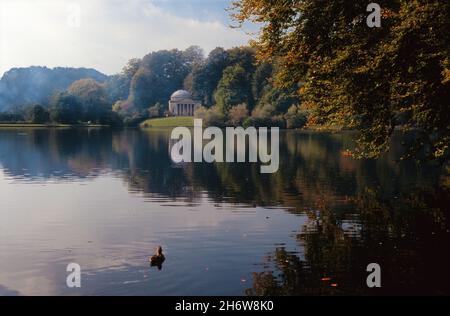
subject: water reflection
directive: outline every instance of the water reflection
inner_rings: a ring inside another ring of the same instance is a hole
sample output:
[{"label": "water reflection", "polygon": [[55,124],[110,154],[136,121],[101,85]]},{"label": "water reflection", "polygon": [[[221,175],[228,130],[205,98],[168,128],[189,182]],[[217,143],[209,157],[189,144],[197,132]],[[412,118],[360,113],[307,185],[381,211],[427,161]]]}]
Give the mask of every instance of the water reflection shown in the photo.
[{"label": "water reflection", "polygon": [[[389,153],[379,160],[356,161],[341,153],[354,145],[352,133],[337,134],[284,132],[280,135],[280,168],[276,174],[261,174],[258,164],[193,163],[176,166],[169,158],[169,130],[136,131],[84,130],[67,129],[61,130],[0,130],[0,165],[5,177],[0,182],[1,187],[23,184],[22,188],[52,183],[60,188],[64,183],[85,183],[90,189],[82,197],[89,198],[108,186],[113,194],[109,200],[89,200],[84,204],[94,213],[79,220],[90,224],[95,231],[100,224],[107,235],[100,245],[91,245],[95,252],[110,251],[123,261],[107,262],[90,272],[93,282],[100,283],[102,278],[110,280],[112,271],[130,276],[134,281],[120,290],[107,287],[82,294],[230,294],[267,295],[342,294],[450,294],[450,277],[446,270],[450,263],[450,255],[446,252],[450,241],[448,170],[438,165],[418,165],[410,161],[396,162],[402,150],[400,139],[394,139]],[[170,257],[179,271],[160,274],[157,279],[147,280],[147,273],[140,263],[148,250],[162,235],[168,243],[173,238],[175,255]],[[367,289],[365,267],[372,261],[382,266],[382,288],[377,290]],[[202,275],[215,265],[214,277],[208,276],[222,286],[206,281],[193,282],[200,274],[187,278],[182,275],[202,265]],[[122,204],[152,211],[134,220],[132,216],[108,209]],[[21,240],[9,235],[0,246],[4,248],[2,256],[14,256],[13,244]],[[230,262],[242,276],[238,285],[231,284],[233,272],[229,268]],[[129,196],[124,196],[111,180],[118,179],[126,186]],[[256,248],[242,247],[242,238],[251,238]],[[42,243],[34,250],[40,252],[50,237],[41,232]],[[190,252],[192,259],[178,259],[183,247]],[[6,294],[16,292],[6,284],[0,286],[0,293]],[[4,205],[13,207],[17,200],[2,196]],[[170,285],[159,289],[145,287],[160,281]],[[186,293],[177,291],[174,286],[181,283],[186,284]],[[133,194],[144,198],[143,203],[129,200]],[[207,216],[216,224],[199,224]],[[132,243],[125,236],[143,235]],[[166,211],[178,209],[177,219]],[[59,219],[49,215],[46,225]],[[65,290],[58,288],[52,292],[65,294]],[[186,224],[186,219],[193,220],[193,228]],[[74,236],[85,228],[79,227],[74,230]],[[212,237],[204,239],[205,228]],[[19,272],[10,267],[8,262],[6,271]],[[85,255],[88,262],[93,259],[90,253]],[[2,216],[7,216],[8,211],[3,210]],[[127,266],[130,261],[139,264]]]},{"label": "water reflection", "polygon": [[[450,290],[450,279],[446,270],[450,263],[450,258],[446,249],[450,241],[448,214],[447,208],[450,202],[448,192],[427,191],[419,191],[403,194],[391,200],[377,191],[368,189],[349,202],[347,208],[333,211],[324,206],[316,211],[307,211],[308,221],[296,238],[304,248],[304,257],[289,253],[285,248],[278,248],[266,258],[279,272],[275,273],[266,271],[254,274],[254,286],[246,292],[253,295],[358,294],[387,294],[391,295],[408,294],[448,294]],[[367,265],[372,262],[380,264],[382,268],[382,288],[374,290],[367,287],[365,281],[368,274],[365,270]]]}]

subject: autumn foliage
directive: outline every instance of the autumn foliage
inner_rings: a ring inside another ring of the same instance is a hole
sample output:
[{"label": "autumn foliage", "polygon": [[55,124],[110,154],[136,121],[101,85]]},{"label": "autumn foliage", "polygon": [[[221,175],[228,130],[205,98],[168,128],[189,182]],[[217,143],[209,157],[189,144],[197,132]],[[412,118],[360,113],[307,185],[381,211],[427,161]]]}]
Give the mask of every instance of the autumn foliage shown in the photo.
[{"label": "autumn foliage", "polygon": [[259,58],[263,60],[276,60],[280,65],[277,77],[280,86],[298,83],[303,107],[311,110],[310,124],[343,128],[355,128],[360,131],[358,155],[366,157],[376,157],[388,148],[392,134],[396,128],[415,133],[414,141],[408,144],[409,154],[417,156],[419,152],[433,158],[448,160],[450,136],[450,37],[448,33],[450,26],[450,2],[443,0],[413,0],[377,1],[381,8],[381,28],[369,28],[366,22],[368,1],[328,0],[241,0],[233,2],[232,11],[235,19],[239,24],[250,21],[263,25],[253,44],[258,50]]}]

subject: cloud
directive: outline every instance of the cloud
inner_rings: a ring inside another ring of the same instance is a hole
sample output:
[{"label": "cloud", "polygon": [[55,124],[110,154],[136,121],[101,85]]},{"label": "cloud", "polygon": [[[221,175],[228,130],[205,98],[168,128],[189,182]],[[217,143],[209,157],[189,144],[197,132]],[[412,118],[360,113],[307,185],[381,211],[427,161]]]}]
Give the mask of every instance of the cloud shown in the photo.
[{"label": "cloud", "polygon": [[[141,57],[151,51],[176,48],[184,49],[191,45],[199,45],[208,52],[218,46],[231,47],[246,44],[249,38],[243,31],[229,28],[223,20],[216,18],[218,12],[210,15],[215,17],[209,20],[203,15],[198,17],[179,9],[172,4],[170,10],[162,5],[165,1],[123,0],[35,0],[31,1],[19,0],[0,0],[1,19],[0,30],[0,74],[12,67],[23,67],[34,65],[84,67],[92,67],[109,74],[118,72],[129,58]],[[222,16],[228,14],[217,8]],[[201,6],[201,2],[197,1],[196,6]]]}]

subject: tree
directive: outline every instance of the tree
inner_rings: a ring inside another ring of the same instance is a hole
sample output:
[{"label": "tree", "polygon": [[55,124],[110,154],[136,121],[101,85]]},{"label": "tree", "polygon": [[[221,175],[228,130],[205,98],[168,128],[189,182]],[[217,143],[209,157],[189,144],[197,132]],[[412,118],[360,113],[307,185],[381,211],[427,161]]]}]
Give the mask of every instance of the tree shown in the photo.
[{"label": "tree", "polygon": [[246,83],[241,87],[245,89],[247,103],[251,109],[254,105],[254,99],[252,94],[251,77],[256,68],[256,63],[255,50],[249,47],[239,47],[226,50],[219,47],[210,52],[207,59],[203,63],[198,63],[193,66],[191,74],[187,77],[184,83],[184,87],[191,92],[194,97],[201,100],[205,105],[209,107],[216,103],[215,94],[218,87],[219,83],[223,78],[225,69],[231,66],[240,66],[246,73],[248,77]]},{"label": "tree", "polygon": [[66,124],[75,124],[82,119],[82,106],[76,97],[66,92],[60,92],[55,94],[52,98],[50,108],[50,119],[55,122]]},{"label": "tree", "polygon": [[198,65],[202,63],[204,60],[204,52],[202,48],[194,45],[187,48],[187,49],[183,51],[183,58],[189,67],[193,67],[194,65]]},{"label": "tree", "polygon": [[176,49],[170,50],[162,50],[145,55],[138,69],[133,76],[130,86],[130,93],[127,100],[135,107],[137,111],[144,111],[157,103],[166,104],[172,93],[181,88],[186,77],[191,71],[195,64],[199,63],[201,58],[201,52],[195,47],[191,47],[185,52]]},{"label": "tree", "polygon": [[224,70],[229,64],[228,52],[222,48],[218,47],[211,51],[204,63],[193,68],[192,73],[192,82],[190,90],[194,97],[202,100],[206,106],[212,106],[214,103],[213,95],[216,88],[223,75]]},{"label": "tree", "polygon": [[275,118],[276,114],[276,110],[273,104],[263,104],[253,110],[252,115],[252,121],[251,125],[254,125],[258,127],[265,127],[274,125],[272,121]]},{"label": "tree", "polygon": [[229,112],[229,121],[231,125],[236,126],[242,126],[243,122],[249,117],[249,112],[246,104],[239,104],[239,105],[232,107]]},{"label": "tree", "polygon": [[216,106],[210,107],[212,108],[207,108],[202,106],[202,107],[197,108],[194,114],[195,118],[202,119],[205,126],[209,126],[222,127],[225,125],[225,116],[221,109]]},{"label": "tree", "polygon": [[200,119],[205,119],[208,109],[206,107],[202,106],[201,106],[197,108],[196,109],[194,113],[194,117]]},{"label": "tree", "polygon": [[45,108],[40,105],[35,105],[28,108],[26,118],[27,116],[27,120],[33,123],[38,124],[42,124],[48,122],[50,117],[49,118],[49,113]]},{"label": "tree", "polygon": [[225,125],[225,116],[221,109],[216,106],[212,106],[214,107],[209,108],[206,112],[203,122],[205,126],[209,126],[222,127]]},{"label": "tree", "polygon": [[300,100],[296,92],[297,87],[291,87],[290,89],[277,86],[274,85],[270,83],[265,86],[261,96],[258,101],[257,107],[263,106],[267,104],[271,104],[274,108],[277,113],[286,113],[289,108],[294,104],[299,102]]},{"label": "tree", "polygon": [[121,73],[111,76],[106,82],[105,87],[108,95],[109,103],[113,104],[120,100],[125,100],[129,97],[131,81],[133,77],[138,70],[141,64],[141,59],[134,58],[129,60],[126,66],[124,66]]},{"label": "tree", "polygon": [[161,82],[158,82],[157,75],[153,73],[149,68],[141,67],[136,73],[133,77],[130,88],[130,94],[129,99],[137,110],[145,109],[154,103],[158,102],[159,96],[163,88]]},{"label": "tree", "polygon": [[228,61],[229,65],[235,65],[237,64],[244,68],[248,73],[254,73],[256,68],[256,52],[254,48],[247,46],[237,47],[231,49],[227,51],[228,57]]},{"label": "tree", "polygon": [[292,105],[284,116],[284,117],[286,121],[286,126],[288,129],[292,129],[301,128],[307,123],[307,116],[305,112],[301,110],[299,106],[297,105]]},{"label": "tree", "polygon": [[4,112],[0,112],[0,122],[15,122],[24,121],[24,117],[20,114],[16,113]]},{"label": "tree", "polygon": [[421,149],[434,158],[448,159],[450,138],[450,112],[447,107],[450,102],[450,41],[447,35],[450,24],[450,2],[441,0],[379,1],[382,11],[382,28],[369,28],[366,23],[367,1],[359,0],[353,1],[350,6],[346,0],[318,1],[312,0],[294,1],[241,0],[233,2],[234,18],[240,23],[250,20],[263,25],[256,44],[260,58],[264,60],[277,60],[281,65],[277,77],[278,84],[284,86],[305,82],[300,90],[304,105],[312,110],[310,122],[321,125],[356,128],[360,131],[358,156],[376,157],[386,150],[397,122],[396,118],[401,112],[404,130],[415,129],[417,142],[409,145],[410,155],[417,155]]},{"label": "tree", "polygon": [[214,97],[216,101],[217,106],[225,113],[233,106],[243,103],[249,103],[250,99],[248,92],[249,81],[249,77],[245,70],[242,66],[238,65],[234,65],[229,67],[224,70],[223,76],[218,85]]},{"label": "tree", "polygon": [[163,116],[164,112],[164,107],[162,104],[158,103],[157,104],[153,106],[148,109],[148,117],[151,118],[155,118]]},{"label": "tree", "polygon": [[271,86],[271,81],[273,73],[273,67],[271,63],[266,62],[262,62],[257,67],[253,76],[252,83],[252,93],[255,100],[259,99],[263,96],[267,89],[267,88]]},{"label": "tree", "polygon": [[83,110],[83,121],[91,121],[99,123],[106,117],[111,110],[106,91],[103,85],[99,83],[92,79],[82,79],[73,83],[68,89],[68,93],[76,97],[81,105]]}]

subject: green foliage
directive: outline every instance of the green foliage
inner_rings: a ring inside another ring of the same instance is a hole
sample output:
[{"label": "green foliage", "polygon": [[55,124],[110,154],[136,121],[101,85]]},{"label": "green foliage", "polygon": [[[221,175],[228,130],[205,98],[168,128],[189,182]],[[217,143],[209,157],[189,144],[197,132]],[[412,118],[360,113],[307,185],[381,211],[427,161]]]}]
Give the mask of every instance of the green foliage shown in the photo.
[{"label": "green foliage", "polygon": [[261,99],[267,91],[266,91],[268,87],[271,87],[271,81],[273,73],[273,65],[267,62],[262,62],[256,69],[253,76],[252,85],[252,92],[255,99]]},{"label": "green foliage", "polygon": [[[119,116],[127,126],[135,126],[147,118],[161,117],[167,113],[167,102],[174,91],[182,87],[191,92],[195,100],[201,100],[206,107],[216,106],[214,110],[206,113],[210,122],[218,122],[220,117],[224,120],[218,125],[225,125],[227,117],[231,118],[230,125],[243,124],[249,112],[269,104],[274,106],[273,117],[279,117],[293,104],[298,103],[298,98],[295,94],[295,88],[277,87],[272,79],[277,67],[276,63],[257,63],[255,49],[248,47],[238,47],[230,49],[215,48],[205,60],[203,50],[195,45],[183,51],[175,49],[153,52],[140,59],[136,58],[129,60],[120,73],[109,77],[104,83],[88,78],[71,82],[66,91],[68,95],[74,96],[81,106],[81,117],[76,117],[76,121],[118,125]],[[44,102],[45,107],[51,106],[53,120],[62,115],[64,120],[69,119],[61,113],[70,112],[68,107],[55,104],[54,100],[49,102]],[[15,107],[14,113],[24,115],[23,109],[27,104]],[[238,107],[230,113],[231,108],[244,103],[247,110],[243,110]],[[7,87],[3,84],[0,88],[1,92]],[[223,112],[220,116],[217,112],[218,108]],[[265,121],[255,118],[257,122]],[[69,113],[69,117],[77,113]]]},{"label": "green foliage", "polygon": [[231,108],[228,115],[229,119],[229,124],[233,126],[242,126],[249,116],[249,112],[246,104],[240,104]]},{"label": "green foliage", "polygon": [[225,127],[226,117],[223,112],[222,109],[216,106],[214,106],[208,109],[204,107],[201,107],[196,110],[194,114],[195,117],[203,120],[203,122],[204,126],[208,126]]},{"label": "green foliage", "polygon": [[137,111],[132,102],[128,100],[119,100],[121,101],[117,101],[112,107],[112,110],[120,115],[124,117],[128,117],[139,116],[142,114],[138,111]]},{"label": "green foliage", "polygon": [[26,118],[29,122],[37,124],[43,124],[48,122],[50,118],[50,114],[49,113],[45,108],[40,105],[35,105],[33,106],[32,106],[27,109]]},{"label": "green foliage", "polygon": [[162,104],[158,103],[157,104],[153,106],[148,109],[148,114],[149,118],[154,118],[161,117],[164,113],[164,107]]},{"label": "green foliage", "polygon": [[[88,78],[75,81],[67,88],[64,102],[52,100],[42,103],[51,110],[53,119],[117,125],[120,117],[126,126],[136,126],[147,118],[161,117],[167,113],[167,103],[172,93],[182,87],[191,92],[195,100],[201,100],[206,107],[215,106],[213,110],[204,112],[210,122],[215,122],[222,127],[230,117],[230,124],[235,125],[244,123],[261,124],[265,121],[272,123],[278,121],[291,105],[299,102],[296,92],[296,86],[282,87],[276,85],[273,78],[278,66],[275,62],[258,63],[256,59],[256,51],[249,47],[238,47],[230,49],[216,48],[204,59],[202,48],[192,46],[183,51],[175,49],[153,52],[140,59],[132,59],[125,65],[120,73],[109,77],[104,83]],[[274,106],[269,120],[257,116],[247,121],[248,113],[256,109],[259,114],[266,105]],[[76,105],[73,114],[65,99],[69,95],[74,96],[81,107],[81,117]],[[24,115],[24,108],[27,104],[15,107],[14,113]],[[237,105],[245,104],[245,110]],[[6,87],[0,84],[0,91]]]},{"label": "green foliage", "polygon": [[252,113],[251,120],[245,123],[250,126],[263,127],[269,127],[271,126],[283,128],[286,126],[283,116],[281,114],[277,114],[275,106],[272,104],[267,104],[257,107]]},{"label": "green foliage", "polygon": [[448,159],[450,138],[450,113],[447,108],[450,101],[450,42],[447,34],[450,26],[450,2],[441,0],[422,1],[418,0],[379,1],[382,11],[382,27],[370,29],[366,23],[366,9],[368,2],[363,0],[353,1],[350,6],[347,0],[319,1],[310,0],[296,1],[242,0],[234,2],[234,16],[238,22],[253,21],[263,25],[257,44],[260,59],[275,61],[280,65],[276,80],[281,87],[304,83],[301,89],[303,106],[311,110],[310,123],[333,127],[357,128],[360,132],[358,152],[360,156],[377,157],[388,148],[391,136],[400,119],[404,129],[418,130],[415,144],[409,144],[410,154],[415,156],[421,149],[434,158]]},{"label": "green foliage", "polygon": [[82,118],[83,114],[82,106],[76,97],[66,92],[60,92],[62,93],[57,93],[52,97],[50,109],[50,119],[55,122],[66,124],[75,124],[79,122]]},{"label": "green foliage", "polygon": [[267,104],[271,104],[275,109],[277,113],[284,113],[294,104],[299,102],[299,98],[296,94],[296,87],[284,88],[279,87],[269,83],[264,88],[264,92],[259,100],[259,104],[263,105]]},{"label": "green foliage", "polygon": [[142,112],[158,103],[162,104],[166,104],[172,93],[182,87],[187,76],[191,73],[192,69],[203,62],[203,52],[198,46],[190,46],[186,51],[181,51],[176,49],[159,51],[148,54],[138,64],[134,63],[137,67],[133,67],[131,73],[133,73],[130,83],[129,94],[126,100],[127,108],[126,112]]},{"label": "green foliage", "polygon": [[247,117],[243,122],[242,127],[246,129],[247,128],[254,125],[251,117]]},{"label": "green foliage", "polygon": [[194,97],[200,99],[208,107],[214,104],[213,94],[218,84],[222,77],[224,69],[229,65],[229,57],[228,52],[219,47],[211,51],[204,63],[193,68],[191,89],[187,89],[191,91]]},{"label": "green foliage", "polygon": [[134,115],[132,116],[127,116],[123,117],[123,126],[128,127],[135,128],[140,126],[146,119],[147,118],[141,115]]},{"label": "green foliage", "polygon": [[159,97],[158,95],[161,91],[162,87],[162,82],[158,82],[156,76],[149,68],[141,67],[136,73],[133,77],[130,88],[130,95],[128,100],[131,102],[136,109],[144,109],[148,107],[152,102],[156,102]]},{"label": "green foliage", "polygon": [[243,68],[249,73],[254,73],[256,69],[257,60],[256,59],[256,52],[254,48],[247,46],[238,47],[232,48],[227,51],[228,55],[229,65],[239,65]]},{"label": "green foliage", "polygon": [[76,97],[80,104],[81,104],[83,113],[82,118],[83,121],[89,121],[97,123],[101,123],[107,121],[111,108],[104,85],[101,84],[91,79],[83,79],[75,82],[67,89],[68,93]]},{"label": "green foliage", "polygon": [[182,52],[183,58],[186,64],[192,69],[195,65],[199,65],[203,62],[204,58],[204,52],[202,48],[198,46],[194,45],[189,47],[185,50]]},{"label": "green foliage", "polygon": [[109,111],[105,113],[105,114],[102,118],[99,123],[103,125],[107,125],[113,127],[122,127],[123,125],[123,121],[121,116],[117,113],[113,111]]},{"label": "green foliage", "polygon": [[224,70],[223,76],[218,85],[214,96],[216,101],[217,106],[226,114],[230,108],[241,103],[249,103],[250,99],[249,92],[249,75],[242,66],[238,65],[234,65],[229,67]]},{"label": "green foliage", "polygon": [[105,86],[108,96],[109,103],[113,104],[120,100],[126,100],[130,92],[130,88],[132,79],[138,70],[141,64],[141,60],[136,58],[135,58],[128,61],[127,65],[123,68],[121,73],[111,76],[106,82]]},{"label": "green foliage", "polygon": [[0,122],[3,123],[7,123],[22,122],[24,121],[24,117],[21,114],[8,112],[0,112]]},{"label": "green foliage", "polygon": [[[192,72],[192,77],[186,83],[185,87],[192,92],[193,96],[201,100],[208,107],[216,103],[223,102],[222,97],[226,98],[230,96],[222,96],[221,93],[229,93],[223,90],[219,92],[219,99],[215,99],[215,94],[218,92],[220,81],[224,79],[225,74],[225,70],[231,67],[239,67],[243,69],[248,78],[246,82],[239,88],[246,97],[248,105],[253,107],[253,97],[251,89],[251,77],[255,70],[255,65],[256,61],[255,52],[251,47],[238,47],[227,50],[220,48],[214,49],[203,63],[197,65]],[[236,105],[236,103],[230,105]]]},{"label": "green foliage", "polygon": [[296,105],[292,105],[284,116],[284,117],[286,121],[286,126],[288,129],[292,129],[301,128],[305,126],[308,118],[305,112],[300,109],[300,107]]},{"label": "green foliage", "polygon": [[197,108],[194,113],[194,117],[200,119],[204,119],[206,116],[208,110],[209,109],[203,106],[201,106]]}]

